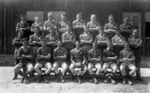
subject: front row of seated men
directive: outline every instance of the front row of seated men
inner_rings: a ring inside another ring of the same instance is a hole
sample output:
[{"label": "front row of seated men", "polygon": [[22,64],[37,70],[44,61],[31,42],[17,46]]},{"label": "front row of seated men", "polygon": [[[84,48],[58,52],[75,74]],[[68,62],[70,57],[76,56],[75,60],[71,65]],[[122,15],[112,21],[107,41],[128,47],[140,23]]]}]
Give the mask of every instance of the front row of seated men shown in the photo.
[{"label": "front row of seated men", "polygon": [[[20,61],[15,67],[14,69],[15,73],[21,75],[22,77],[21,82],[29,83],[29,77],[31,77],[30,74],[31,73],[35,70],[39,76],[39,82],[44,81],[46,84],[48,81],[47,76],[49,76],[52,69],[53,68],[55,73],[57,77],[56,80],[61,80],[61,82],[65,82],[64,77],[65,74],[68,68],[69,68],[73,76],[76,77],[78,83],[82,83],[81,78],[88,70],[90,72],[89,73],[92,77],[90,81],[91,81],[97,84],[98,83],[97,76],[99,76],[102,71],[103,71],[106,78],[104,81],[106,83],[110,81],[111,83],[115,84],[116,82],[114,79],[115,74],[119,68],[123,77],[123,83],[133,84],[131,79],[137,69],[134,64],[135,57],[132,51],[129,47],[129,43],[127,42],[124,43],[124,49],[120,51],[120,53],[119,58],[116,54],[113,48],[113,45],[111,41],[107,42],[107,47],[103,52],[103,57],[100,51],[97,47],[97,44],[94,42],[91,49],[85,53],[84,49],[81,47],[79,42],[77,41],[75,44],[75,48],[70,51],[70,53],[62,46],[62,42],[58,40],[58,44],[57,46],[53,51],[48,47],[47,46],[47,41],[44,39],[40,40],[42,46],[37,49],[36,54],[37,52],[36,60],[36,64],[34,64],[33,59],[34,56],[32,52],[32,48],[29,46],[27,40],[23,41],[23,46],[19,48],[17,55],[17,59],[21,60]],[[42,66],[46,68],[45,72],[41,71]],[[70,59],[67,63],[68,54],[70,55],[69,59]],[[19,69],[23,68],[23,72]],[[54,63],[51,60],[53,57]],[[113,71],[108,71],[108,69],[110,69]],[[58,68],[62,67],[61,68],[61,69]],[[96,68],[96,70],[93,69]]]}]

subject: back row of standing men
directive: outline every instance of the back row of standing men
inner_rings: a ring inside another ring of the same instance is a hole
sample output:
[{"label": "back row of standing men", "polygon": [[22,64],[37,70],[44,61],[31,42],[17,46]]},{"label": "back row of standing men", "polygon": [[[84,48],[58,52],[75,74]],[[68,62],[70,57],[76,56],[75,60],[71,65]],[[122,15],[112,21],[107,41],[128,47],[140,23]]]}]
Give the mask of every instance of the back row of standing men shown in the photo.
[{"label": "back row of standing men", "polygon": [[[109,15],[109,23],[106,24],[103,32],[103,28],[100,25],[96,20],[96,15],[94,14],[91,15],[91,21],[87,23],[87,25],[86,26],[85,21],[82,20],[82,16],[81,13],[78,13],[76,17],[76,20],[72,22],[73,31],[71,31],[71,24],[70,22],[66,20],[66,16],[63,13],[61,16],[61,21],[58,23],[54,22],[53,19],[53,15],[52,13],[48,13],[48,20],[44,22],[44,23],[43,27],[42,25],[39,21],[38,17],[35,18],[35,22],[32,24],[31,29],[28,24],[27,22],[26,24],[25,17],[26,16],[21,16],[21,22],[18,23],[16,27],[16,31],[19,32],[18,35],[19,36],[15,39],[19,40],[21,38],[22,34],[24,34],[30,29],[34,34],[29,37],[29,44],[34,47],[34,51],[36,52],[37,48],[35,47],[39,45],[37,41],[40,41],[41,38],[44,38],[49,42],[48,45],[56,47],[55,46],[57,45],[57,41],[61,39],[64,44],[65,48],[70,52],[70,50],[74,48],[75,42],[77,40],[81,42],[82,48],[84,51],[88,51],[90,49],[93,42],[94,40],[100,47],[100,49],[106,48],[106,43],[111,40],[116,49],[115,51],[118,57],[119,55],[119,53],[125,41],[129,41],[130,45],[133,45],[133,50],[136,57],[136,66],[138,69],[138,71],[137,76],[139,80],[141,78],[140,73],[140,54],[141,53],[137,53],[136,52],[138,48],[138,52],[139,52],[139,47],[141,46],[142,40],[138,37],[137,36],[137,32],[136,28],[134,32],[132,26],[132,25],[128,23],[128,18],[124,18],[124,23],[120,25],[119,29],[117,25],[114,21],[114,19],[113,15]],[[49,32],[48,36],[44,33]],[[42,31],[42,36],[40,35],[40,31]],[[132,32],[133,31],[132,37],[130,37],[130,36]],[[55,48],[51,48],[52,50]]]}]

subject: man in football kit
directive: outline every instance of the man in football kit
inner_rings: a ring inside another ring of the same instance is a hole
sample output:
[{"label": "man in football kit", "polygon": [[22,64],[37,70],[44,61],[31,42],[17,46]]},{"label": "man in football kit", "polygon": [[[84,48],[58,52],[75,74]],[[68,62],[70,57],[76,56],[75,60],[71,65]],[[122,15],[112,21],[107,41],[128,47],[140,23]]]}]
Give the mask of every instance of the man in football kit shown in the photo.
[{"label": "man in football kit", "polygon": [[56,36],[58,38],[57,25],[55,21],[53,19],[53,14],[52,13],[48,13],[48,20],[44,22],[44,31],[43,35],[44,37],[48,34],[50,29],[53,29]]},{"label": "man in football kit", "polygon": [[86,63],[86,59],[81,47],[80,48],[80,43],[78,42],[76,42],[76,47],[75,48],[71,50],[70,54],[70,58],[71,62],[70,69],[74,77],[75,76],[77,78],[77,82],[80,83],[81,83],[81,76],[82,76],[86,73],[87,69]]},{"label": "man in football kit", "polygon": [[139,80],[142,80],[141,75],[140,69],[141,59],[141,51],[142,41],[141,37],[138,37],[138,30],[137,29],[133,29],[132,35],[131,38],[128,39],[131,49],[134,53],[135,57],[135,64],[137,68],[136,74],[136,78]]},{"label": "man in football kit", "polygon": [[77,19],[73,21],[72,24],[74,32],[76,36],[76,40],[80,40],[79,39],[80,34],[82,34],[84,29],[85,23],[84,19],[83,21],[82,18],[82,14],[81,13],[77,13],[76,18]]},{"label": "man in football kit", "polygon": [[[134,64],[135,58],[134,54],[132,50],[130,50],[129,45],[129,43],[127,42],[125,42],[124,47],[125,48],[121,51],[120,52],[119,60],[120,64],[120,70],[123,77],[123,83],[125,84],[127,80],[128,84],[133,84],[132,80],[131,82],[132,77],[135,73],[137,69],[136,68]],[[127,71],[128,68],[130,71]]]},{"label": "man in football kit", "polygon": [[[17,57],[18,49],[22,46],[22,42],[26,39],[28,39],[21,36],[23,36],[23,31],[19,31],[17,37],[14,38],[12,44],[13,45],[15,46],[14,55],[15,60],[15,64],[16,66],[19,62],[19,59]],[[16,73],[15,72],[13,79],[13,80],[17,79],[18,74]]]},{"label": "man in football kit", "polygon": [[89,29],[86,25],[84,28],[84,33],[80,35],[79,39],[80,38],[81,49],[82,47],[83,51],[85,54],[86,56],[87,51],[89,51],[92,47],[93,40],[93,36],[94,35],[90,34]]},{"label": "man in football kit", "polygon": [[[41,82],[44,78],[44,82],[47,83],[48,82],[47,79],[47,75],[48,77],[52,68],[52,65],[50,61],[51,57],[51,51],[49,47],[47,47],[47,43],[46,40],[41,40],[41,45],[42,45],[39,49],[38,47],[36,61],[37,61],[35,66],[34,69],[38,74],[40,78],[39,82]],[[43,67],[46,67],[46,69],[44,73],[41,71],[42,66]]]},{"label": "man in football kit", "polygon": [[[106,77],[107,78],[103,81],[106,83],[107,83],[109,79],[111,83],[114,84],[117,82],[113,79],[113,77],[117,71],[117,65],[116,60],[117,62],[117,57],[114,51],[112,42],[108,41],[110,42],[107,42],[107,48],[102,52],[104,52],[103,57],[103,63],[104,61],[103,66],[103,70]],[[113,70],[110,72],[108,72],[109,67],[111,69]]]},{"label": "man in football kit", "polygon": [[119,54],[121,50],[122,50],[124,46],[125,38],[121,35],[119,31],[117,31],[115,36],[113,38],[112,36],[112,41],[115,52],[118,57],[119,57]]},{"label": "man in football kit", "polygon": [[[75,34],[71,31],[71,27],[69,26],[67,26],[67,31],[66,32],[62,34],[62,39],[63,47],[65,47],[66,48],[68,53],[70,53],[71,49],[73,49],[75,46],[76,38]],[[71,55],[68,54],[67,58],[70,59],[69,56]]]},{"label": "man in football kit", "polygon": [[33,53],[34,57],[33,55],[34,59],[36,59],[37,53],[36,55],[37,50],[41,45],[40,39],[41,40],[40,30],[39,26],[36,26],[34,32],[34,34],[30,36],[29,40],[29,44],[33,49]]},{"label": "man in football kit", "polygon": [[39,26],[40,30],[42,31],[43,30],[42,23],[40,21],[39,17],[35,17],[35,21],[34,22],[31,26],[31,31],[34,32],[35,28],[35,27]]},{"label": "man in football kit", "polygon": [[[15,73],[16,73],[22,76],[21,83],[25,82],[24,81],[24,79],[26,84],[29,83],[28,79],[28,75],[33,71],[33,61],[32,48],[28,46],[28,42],[26,40],[24,41],[23,42],[23,46],[19,48],[18,52],[17,57],[20,61],[15,67],[14,69]],[[25,69],[23,73],[20,69],[22,68]]]},{"label": "man in football kit", "polygon": [[25,15],[21,14],[20,17],[21,20],[18,24],[17,22],[16,29],[17,34],[19,31],[23,31],[24,32],[23,37],[26,37],[28,39],[30,37],[27,37],[31,34],[29,33],[30,29],[29,24],[26,22]]},{"label": "man in football kit", "polygon": [[102,28],[100,28],[99,33],[96,37],[95,40],[96,43],[97,41],[97,46],[100,51],[101,51],[101,56],[102,54],[101,58],[103,55],[103,51],[107,46],[108,38],[105,34]]},{"label": "man in football kit", "polygon": [[[88,68],[89,72],[92,77],[92,82],[93,80],[96,85],[98,83],[97,76],[99,76],[101,71],[101,54],[100,50],[97,49],[97,47],[96,43],[93,43],[93,47],[92,45],[93,48],[92,49],[88,51],[87,56],[88,54]],[[93,68],[96,68],[96,72],[94,74]]]},{"label": "man in football kit", "polygon": [[[67,50],[62,46],[62,42],[60,41],[58,41],[58,46],[54,49],[53,54],[54,62],[53,67],[55,72],[57,76],[57,82],[60,78],[61,80],[61,82],[64,83],[65,82],[64,77],[65,74],[68,66],[67,65],[66,58],[67,60]],[[61,73],[58,68],[61,67],[62,68],[61,71]]]},{"label": "man in football kit", "polygon": [[130,36],[131,36],[133,27],[132,26],[129,22],[128,19],[128,17],[125,17],[123,20],[123,22],[120,26],[120,28],[121,32],[120,32],[122,36],[124,36],[126,40],[127,41]]},{"label": "man in football kit", "polygon": [[71,25],[72,24],[68,21],[67,20],[66,15],[65,14],[61,14],[61,21],[59,23],[59,37],[60,41],[62,38],[62,34],[66,32],[68,28],[66,27]]},{"label": "man in football kit", "polygon": [[96,39],[94,38],[98,35],[99,31],[100,25],[96,20],[96,15],[94,14],[92,14],[90,20],[91,18],[91,21],[87,23],[87,25],[89,28],[90,33],[93,35],[93,39]]},{"label": "man in football kit", "polygon": [[104,31],[110,40],[111,40],[113,36],[114,36],[117,29],[118,28],[117,25],[114,20],[114,17],[111,13],[108,17],[109,23],[106,23],[104,27]]}]

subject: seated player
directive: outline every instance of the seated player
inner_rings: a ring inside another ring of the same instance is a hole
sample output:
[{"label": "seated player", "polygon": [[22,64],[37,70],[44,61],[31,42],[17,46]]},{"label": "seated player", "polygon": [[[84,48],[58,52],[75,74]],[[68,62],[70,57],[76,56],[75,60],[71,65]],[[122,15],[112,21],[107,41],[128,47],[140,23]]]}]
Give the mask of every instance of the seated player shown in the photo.
[{"label": "seated player", "polygon": [[[63,47],[65,47],[66,48],[68,53],[70,53],[71,49],[73,49],[75,46],[76,36],[75,35],[71,30],[70,26],[67,26],[67,30],[64,34],[63,32],[62,39]],[[67,57],[70,59],[68,55]]]},{"label": "seated player", "polygon": [[133,26],[132,28],[132,25],[129,23],[128,18],[129,17],[125,17],[123,20],[123,24],[120,25],[120,28],[121,32],[120,32],[122,36],[124,36],[126,40],[126,42],[131,35]]},{"label": "seated player", "polygon": [[67,30],[67,26],[70,26],[70,22],[68,21],[67,20],[66,15],[65,14],[61,14],[61,21],[59,23],[59,27],[60,25],[59,30],[59,37],[60,41],[62,38],[62,34],[66,32]]},{"label": "seated player", "polygon": [[[103,69],[105,76],[106,74],[106,79],[104,81],[106,84],[108,81],[109,79],[111,83],[114,84],[117,82],[113,79],[114,74],[117,72],[117,62],[116,64],[117,57],[114,51],[113,47],[112,42],[107,42],[107,47],[104,51],[103,60],[104,61],[103,65]],[[113,70],[109,73],[110,72],[107,72],[109,68]]]},{"label": "seated player", "polygon": [[122,50],[124,45],[125,39],[120,33],[121,32],[117,31],[115,36],[113,38],[112,36],[112,41],[116,55],[119,57],[119,54],[121,50]]},{"label": "seated player", "polygon": [[[89,72],[92,77],[92,81],[93,83],[93,80],[96,85],[98,83],[97,76],[99,76],[101,71],[101,53],[97,48],[96,42],[95,44],[94,42],[92,47],[94,47],[92,49],[88,51],[88,68]],[[96,73],[94,73],[93,68],[96,68]]]},{"label": "seated player", "polygon": [[[23,31],[19,31],[17,37],[14,38],[12,43],[15,47],[14,54],[15,61],[15,65],[17,65],[19,63],[19,59],[17,57],[18,49],[22,46],[22,42],[25,41],[23,40],[27,38],[22,37],[23,35]],[[17,79],[18,74],[14,73],[14,75],[13,80]]]},{"label": "seated player", "polygon": [[90,33],[92,34],[94,39],[95,39],[96,35],[97,36],[100,26],[100,25],[96,20],[96,16],[97,15],[93,14],[91,16],[91,21],[87,23],[87,25],[89,28]]},{"label": "seated player", "polygon": [[29,40],[29,44],[33,49],[34,60],[35,58],[36,60],[36,53],[37,49],[41,46],[40,40],[41,40],[40,30],[39,26],[36,26],[34,31],[35,31],[33,35],[30,36]]},{"label": "seated player", "polygon": [[86,54],[88,50],[89,51],[90,50],[93,42],[93,37],[91,33],[90,35],[89,29],[86,25],[84,28],[84,33],[80,35],[80,40],[81,48],[82,48],[84,53]]},{"label": "seated player", "polygon": [[137,29],[133,29],[132,35],[131,38],[128,39],[130,46],[131,50],[134,52],[135,58],[135,64],[137,68],[136,74],[136,78],[141,81],[142,81],[140,69],[141,65],[140,67],[141,63],[141,52],[142,42],[142,38],[138,36],[138,30]]},{"label": "seated player", "polygon": [[77,13],[76,17],[76,21],[75,19],[72,24],[73,26],[74,32],[76,36],[76,40],[79,40],[80,33],[81,35],[83,33],[84,25],[85,27],[85,22],[86,21],[82,20],[82,14],[81,13]]},{"label": "seated player", "polygon": [[[58,41],[58,45],[57,48],[54,49],[53,54],[54,63],[53,66],[55,72],[57,76],[57,82],[60,78],[61,80],[61,82],[64,83],[65,82],[64,78],[63,78],[66,72],[67,68],[68,67],[66,62],[67,56],[67,50],[63,47],[62,46],[62,42],[60,41]],[[58,68],[61,67],[62,67],[61,72],[60,72]]]},{"label": "seated player", "polygon": [[110,14],[108,18],[109,22],[110,23],[105,24],[104,28],[105,30],[104,31],[110,40],[113,36],[114,36],[117,28],[117,24],[114,22],[114,18],[112,14],[111,15]]},{"label": "seated player", "polygon": [[[18,52],[17,57],[20,61],[15,67],[14,69],[15,73],[16,73],[22,76],[21,83],[25,82],[24,81],[24,79],[26,84],[29,83],[28,78],[28,74],[30,74],[33,70],[33,59],[32,52],[32,48],[28,46],[28,43],[25,39],[23,42],[23,46],[19,48]],[[21,68],[25,69],[26,67],[26,71],[24,73],[20,70]]]},{"label": "seated player", "polygon": [[[132,50],[130,50],[129,45],[129,44],[130,43],[126,42],[125,41],[124,48],[121,52],[120,50],[120,55],[119,59],[120,63],[120,70],[123,77],[123,83],[126,84],[124,83],[128,82],[128,84],[133,84],[133,82],[131,80],[132,77],[135,73],[137,69],[136,68],[134,64],[135,59],[134,54]],[[127,68],[128,69],[130,70],[128,74]]]},{"label": "seated player", "polygon": [[80,77],[84,75],[86,73],[87,69],[86,63],[86,59],[81,47],[80,48],[80,43],[78,42],[76,42],[76,47],[75,48],[71,50],[70,54],[70,58],[71,62],[70,69],[74,77],[75,75],[77,78],[77,82],[80,83],[81,83],[81,81]]},{"label": "seated player", "polygon": [[[41,82],[43,79],[45,83],[49,82],[47,80],[47,75],[48,77],[52,68],[52,65],[50,61],[51,57],[51,51],[49,47],[47,47],[46,40],[41,40],[41,45],[43,45],[39,48],[38,48],[37,52],[37,56],[36,60],[37,62],[34,68],[34,69],[38,74],[40,78],[39,82]],[[46,67],[46,69],[44,73],[41,71],[42,66],[43,67]]]}]

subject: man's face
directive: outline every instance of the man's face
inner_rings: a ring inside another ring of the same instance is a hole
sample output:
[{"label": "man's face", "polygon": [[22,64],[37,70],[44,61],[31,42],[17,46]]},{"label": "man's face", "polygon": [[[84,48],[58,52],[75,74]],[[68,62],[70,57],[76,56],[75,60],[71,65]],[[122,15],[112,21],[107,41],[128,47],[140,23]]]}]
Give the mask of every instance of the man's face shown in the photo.
[{"label": "man's face", "polygon": [[39,18],[37,16],[35,19],[35,22],[39,22]]},{"label": "man's face", "polygon": [[96,20],[96,16],[95,15],[91,15],[91,21],[95,21]]},{"label": "man's face", "polygon": [[72,31],[71,30],[70,26],[68,26],[66,27],[68,32]]},{"label": "man's face", "polygon": [[24,33],[21,29],[18,33],[18,36],[21,37]]},{"label": "man's face", "polygon": [[80,46],[79,42],[76,42],[76,47],[79,48]]},{"label": "man's face", "polygon": [[124,47],[126,50],[129,49],[129,43],[125,43],[124,46]]},{"label": "man's face", "polygon": [[76,18],[80,20],[81,18],[82,20],[82,16],[81,15],[77,15]]},{"label": "man's face", "polygon": [[52,20],[52,14],[48,14],[48,19],[51,20]]},{"label": "man's face", "polygon": [[134,37],[135,36],[138,34],[137,31],[138,30],[134,30],[132,33]]},{"label": "man's face", "polygon": [[128,19],[126,18],[124,18],[124,23],[128,23]]},{"label": "man's face", "polygon": [[23,16],[19,18],[22,20],[20,21],[25,21],[25,17]]},{"label": "man's face", "polygon": [[113,22],[114,20],[114,19],[111,15],[109,18],[109,22]]},{"label": "man's face", "polygon": [[110,42],[107,43],[108,48],[112,48],[112,43]]},{"label": "man's face", "polygon": [[62,44],[59,40],[58,45],[59,47],[63,45]]},{"label": "man's face", "polygon": [[46,41],[41,41],[41,43],[42,47],[46,47]]},{"label": "man's face", "polygon": [[23,46],[26,47],[28,46],[28,42],[26,40],[24,43],[23,41]]},{"label": "man's face", "polygon": [[61,20],[65,21],[66,20],[66,16],[62,15],[61,18]]}]

